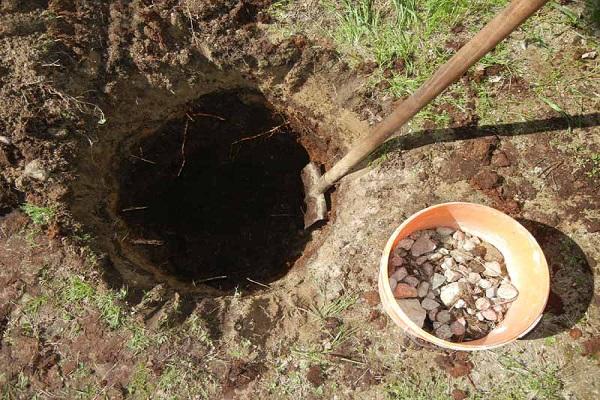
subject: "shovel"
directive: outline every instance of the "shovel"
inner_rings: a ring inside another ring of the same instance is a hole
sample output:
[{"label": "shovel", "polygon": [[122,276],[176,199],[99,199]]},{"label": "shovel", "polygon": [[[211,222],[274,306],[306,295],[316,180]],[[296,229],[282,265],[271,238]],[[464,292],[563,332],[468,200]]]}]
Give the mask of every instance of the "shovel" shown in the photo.
[{"label": "shovel", "polygon": [[355,166],[372,152],[449,86],[461,77],[466,71],[512,32],[530,16],[543,6],[549,0],[513,0],[506,8],[491,21],[473,38],[466,44],[427,81],[414,93],[400,104],[395,110],[369,133],[360,138],[347,154],[322,176],[319,166],[311,162],[303,168],[301,175],[305,191],[305,202],[307,209],[304,216],[305,229],[319,221],[326,219],[327,207],[324,193],[333,185],[344,176]]}]

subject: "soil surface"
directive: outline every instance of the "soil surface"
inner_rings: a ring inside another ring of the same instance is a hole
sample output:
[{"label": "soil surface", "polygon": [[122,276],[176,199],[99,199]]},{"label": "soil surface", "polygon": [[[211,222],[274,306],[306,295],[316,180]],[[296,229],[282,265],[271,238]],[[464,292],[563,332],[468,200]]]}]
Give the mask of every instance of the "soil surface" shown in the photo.
[{"label": "soil surface", "polygon": [[[598,275],[600,255],[600,122],[597,80],[600,58],[584,55],[598,50],[598,30],[587,23],[593,2],[562,2],[547,6],[507,40],[504,53],[494,52],[331,190],[329,222],[308,232],[302,229],[302,196],[298,170],[310,159],[329,169],[359,136],[391,112],[410,86],[393,93],[395,75],[406,72],[410,62],[442,54],[449,57],[490,16],[476,11],[436,42],[440,48],[383,66],[370,58],[350,59],[325,15],[345,15],[316,1],[276,2],[259,0],[7,1],[0,3],[0,393],[7,398],[223,398],[355,398],[592,399],[600,397],[598,354],[600,300]],[[492,206],[518,219],[539,240],[551,268],[552,292],[540,323],[523,339],[499,349],[473,353],[450,353],[408,336],[388,318],[379,301],[377,282],[381,252],[390,235],[405,218],[427,206],[450,201],[468,201]]]}]

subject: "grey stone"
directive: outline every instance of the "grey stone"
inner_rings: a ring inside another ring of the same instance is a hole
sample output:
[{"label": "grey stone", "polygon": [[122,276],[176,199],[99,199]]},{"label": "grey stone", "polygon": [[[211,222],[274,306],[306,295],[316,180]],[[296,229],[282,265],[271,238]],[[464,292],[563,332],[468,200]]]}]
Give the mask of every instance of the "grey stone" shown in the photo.
[{"label": "grey stone", "polygon": [[394,272],[391,277],[395,279],[398,282],[403,280],[408,274],[408,273],[406,269],[407,268],[401,267]]},{"label": "grey stone", "polygon": [[430,310],[438,308],[440,305],[439,303],[432,299],[425,297],[421,303],[421,306],[426,310]]},{"label": "grey stone", "polygon": [[413,276],[407,276],[403,281],[413,287],[417,287],[420,282],[421,281],[417,278]]},{"label": "grey stone", "polygon": [[435,335],[439,338],[444,340],[448,339],[452,337],[452,332],[449,324],[444,324],[440,326],[435,330]]},{"label": "grey stone", "polygon": [[436,244],[432,240],[425,236],[422,236],[416,240],[411,247],[411,253],[414,257],[418,257],[432,251],[436,249]]},{"label": "grey stone", "polygon": [[437,233],[442,236],[448,236],[452,235],[455,231],[455,229],[448,227],[440,227],[436,228],[436,230]]},{"label": "grey stone", "polygon": [[415,299],[400,299],[396,301],[400,307],[407,316],[413,322],[420,328],[422,328],[427,314],[425,309],[420,304],[419,300]]},{"label": "grey stone", "polygon": [[450,328],[453,335],[457,336],[461,336],[465,334],[465,327],[462,323],[457,320],[450,324]]},{"label": "grey stone", "polygon": [[463,264],[472,259],[473,259],[473,255],[467,252],[460,250],[456,249],[450,251],[450,254],[454,260],[458,263],[459,263]]},{"label": "grey stone", "polygon": [[440,287],[446,281],[446,277],[443,275],[436,273],[434,273],[432,279],[431,278],[432,289],[436,289]]},{"label": "grey stone", "polygon": [[422,265],[421,268],[424,274],[429,277],[430,276],[433,274],[434,268],[430,263],[426,263]]},{"label": "grey stone", "polygon": [[404,264],[404,260],[402,257],[395,255],[389,260],[390,265],[394,267],[399,267],[403,265]]},{"label": "grey stone", "polygon": [[420,282],[417,288],[418,296],[419,297],[426,297],[429,291],[430,285],[430,283],[426,281],[422,281],[424,282]]},{"label": "grey stone", "polygon": [[497,316],[495,312],[491,309],[486,309],[488,310],[481,311],[481,315],[487,320],[491,321],[495,321],[497,320]]},{"label": "grey stone", "polygon": [[437,313],[436,318],[436,320],[441,323],[448,323],[451,319],[451,315],[449,311],[445,310],[441,310]]},{"label": "grey stone", "polygon": [[393,292],[396,287],[397,283],[397,280],[392,277],[390,277],[389,280],[389,284],[392,291]]},{"label": "grey stone", "polygon": [[397,246],[405,250],[410,250],[410,249],[414,242],[414,240],[409,238],[405,238],[398,242]]}]

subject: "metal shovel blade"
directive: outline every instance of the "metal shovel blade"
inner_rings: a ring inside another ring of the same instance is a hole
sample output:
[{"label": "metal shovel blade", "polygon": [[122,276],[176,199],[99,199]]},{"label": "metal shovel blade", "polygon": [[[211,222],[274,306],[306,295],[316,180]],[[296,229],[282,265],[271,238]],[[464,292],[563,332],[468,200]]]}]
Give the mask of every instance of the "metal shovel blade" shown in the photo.
[{"label": "metal shovel blade", "polygon": [[315,223],[322,220],[326,219],[327,207],[324,193],[320,193],[316,190],[317,184],[321,176],[320,168],[315,163],[311,162],[301,170],[301,178],[303,183],[305,196],[306,211],[304,215],[305,230]]}]

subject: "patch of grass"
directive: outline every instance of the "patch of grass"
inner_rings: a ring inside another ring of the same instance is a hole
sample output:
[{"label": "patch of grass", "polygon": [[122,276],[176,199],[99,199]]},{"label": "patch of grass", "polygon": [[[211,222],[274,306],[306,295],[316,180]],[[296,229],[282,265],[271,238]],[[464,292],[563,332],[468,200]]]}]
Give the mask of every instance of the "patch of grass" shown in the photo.
[{"label": "patch of grass", "polygon": [[123,319],[123,311],[118,302],[124,299],[127,293],[125,287],[117,292],[111,290],[104,292],[99,292],[90,284],[86,282],[81,278],[76,276],[71,276],[68,280],[64,288],[62,296],[64,304],[67,309],[74,305],[77,309],[81,302],[97,308],[101,314],[103,319],[111,329],[117,329],[122,325]]},{"label": "patch of grass", "polygon": [[140,398],[147,399],[151,398],[151,395],[154,390],[154,386],[151,380],[150,372],[143,362],[138,363],[131,379],[127,387],[128,393],[136,398]]},{"label": "patch of grass", "polygon": [[408,377],[404,377],[393,383],[386,386],[386,394],[388,399],[393,400],[446,400],[449,398],[448,394],[449,390],[446,379],[439,375],[427,376],[422,378],[417,376]]},{"label": "patch of grass", "polygon": [[51,207],[41,207],[28,203],[26,203],[21,206],[21,210],[30,218],[35,225],[39,226],[43,226],[49,224],[55,216],[56,210]]},{"label": "patch of grass", "polygon": [[127,344],[128,348],[136,354],[140,353],[150,346],[152,341],[147,332],[145,328],[136,324],[132,324],[129,328],[131,332],[132,336]]},{"label": "patch of grass", "polygon": [[380,12],[374,6],[374,0],[341,0],[341,10],[338,15],[339,17],[339,34],[342,39],[352,44],[356,44],[364,37],[369,35],[376,30],[380,23]]},{"label": "patch of grass", "polygon": [[587,172],[587,175],[591,178],[595,178],[600,177],[600,153],[594,153],[589,156],[589,157],[588,161],[591,166],[591,170]]},{"label": "patch of grass", "polygon": [[33,298],[28,301],[25,305],[24,310],[23,310],[25,314],[32,316],[36,315],[41,307],[42,306],[48,302],[48,297],[44,295],[40,295]]},{"label": "patch of grass", "polygon": [[341,296],[333,301],[325,305],[317,310],[317,314],[323,319],[331,317],[336,317],[356,303],[358,296],[353,294],[347,294]]},{"label": "patch of grass", "polygon": [[493,392],[484,395],[476,396],[477,399],[492,398],[500,400],[516,400],[528,398],[534,399],[557,400],[564,398],[561,393],[563,385],[558,375],[560,368],[554,364],[530,366],[510,355],[502,355],[499,360],[502,366],[509,372],[509,376],[505,380],[505,384],[494,388]]}]

